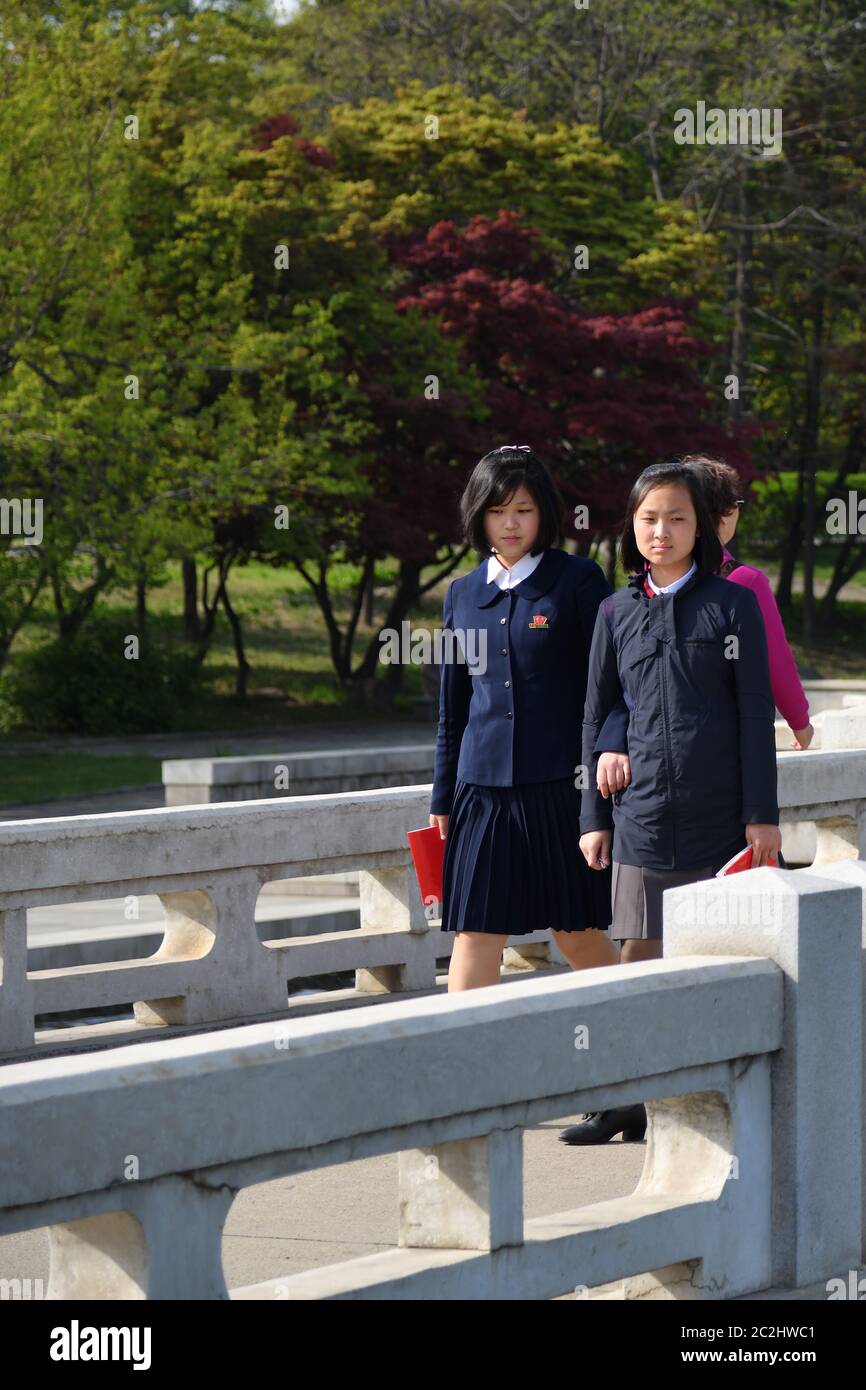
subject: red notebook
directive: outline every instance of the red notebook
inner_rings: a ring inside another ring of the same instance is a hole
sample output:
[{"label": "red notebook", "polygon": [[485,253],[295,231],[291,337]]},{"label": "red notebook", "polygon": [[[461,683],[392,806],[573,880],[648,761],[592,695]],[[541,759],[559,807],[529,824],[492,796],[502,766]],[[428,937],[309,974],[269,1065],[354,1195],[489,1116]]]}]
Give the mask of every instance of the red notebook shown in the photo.
[{"label": "red notebook", "polygon": [[[753,849],[750,845],[739,851],[717,872],[716,876],[720,877],[747,870],[752,868]],[[765,867],[779,867],[777,859],[773,855]]]},{"label": "red notebook", "polygon": [[437,826],[433,826],[407,832],[408,839],[423,903],[427,905],[433,902],[442,903],[442,880],[445,844]]}]

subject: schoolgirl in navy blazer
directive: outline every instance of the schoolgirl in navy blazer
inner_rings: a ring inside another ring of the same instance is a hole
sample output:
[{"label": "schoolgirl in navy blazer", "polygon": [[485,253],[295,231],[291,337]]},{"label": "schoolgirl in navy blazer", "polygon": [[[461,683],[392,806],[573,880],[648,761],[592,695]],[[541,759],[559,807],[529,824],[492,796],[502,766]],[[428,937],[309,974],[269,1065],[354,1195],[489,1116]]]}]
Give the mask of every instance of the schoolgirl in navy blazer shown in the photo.
[{"label": "schoolgirl in navy blazer", "polygon": [[444,626],[459,635],[472,632],[473,640],[461,643],[461,649],[478,658],[473,668],[459,660],[443,666],[431,814],[448,814],[457,781],[487,786],[511,786],[574,776],[581,761],[581,722],[592,636],[599,604],[612,590],[596,562],[549,547],[532,574],[507,591],[487,579],[487,561],[449,586],[444,605]]},{"label": "schoolgirl in navy blazer", "polygon": [[463,536],[482,562],[473,572],[451,582],[443,606],[449,659],[443,661],[430,819],[444,839],[440,931],[454,934],[448,980],[449,992],[498,983],[502,952],[508,939],[547,929],[574,970],[612,964],[619,955],[605,933],[611,919],[610,869],[593,873],[579,847],[582,776],[577,777],[589,653],[598,606],[611,590],[596,562],[567,554],[560,547],[565,506],[551,473],[529,445],[505,445],[484,455],[469,477],[460,502]]}]

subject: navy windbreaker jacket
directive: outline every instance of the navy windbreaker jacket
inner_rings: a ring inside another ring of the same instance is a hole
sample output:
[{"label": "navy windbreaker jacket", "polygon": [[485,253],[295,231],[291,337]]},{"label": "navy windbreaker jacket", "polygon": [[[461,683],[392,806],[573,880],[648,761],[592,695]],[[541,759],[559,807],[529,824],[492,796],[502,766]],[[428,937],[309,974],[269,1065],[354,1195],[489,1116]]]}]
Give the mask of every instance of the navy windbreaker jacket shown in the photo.
[{"label": "navy windbreaker jacket", "polygon": [[431,813],[449,815],[457,781],[489,786],[508,786],[573,777],[581,762],[581,719],[585,701],[589,652],[600,601],[612,592],[599,566],[592,560],[549,547],[531,575],[507,591],[487,579],[487,561],[450,584],[443,605],[444,629],[454,631],[469,655],[485,650],[486,669],[473,674],[467,664],[443,659]]},{"label": "navy windbreaker jacket", "polygon": [[[588,770],[588,786],[582,793],[580,832],[614,828],[613,855],[618,862],[655,868],[683,868],[720,865],[745,845],[744,826],[750,823],[779,824],[774,718],[765,629],[757,601],[751,591],[718,577],[696,575],[674,593],[647,597],[642,573],[601,604],[593,637],[583,729],[583,762]],[[632,782],[610,802],[596,788],[596,739],[608,713],[623,699],[628,709],[628,747]]]}]

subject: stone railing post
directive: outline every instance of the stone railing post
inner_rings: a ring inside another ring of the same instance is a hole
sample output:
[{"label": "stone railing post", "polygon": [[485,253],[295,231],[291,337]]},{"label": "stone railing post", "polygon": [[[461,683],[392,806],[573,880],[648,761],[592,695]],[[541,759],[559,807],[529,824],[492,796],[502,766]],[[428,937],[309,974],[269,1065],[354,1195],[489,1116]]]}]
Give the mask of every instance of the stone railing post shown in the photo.
[{"label": "stone railing post", "polygon": [[407,959],[405,963],[368,969],[360,968],[355,971],[356,990],[363,993],[396,992],[436,988],[436,932],[431,930],[421,900],[414,868],[409,865],[403,867],[360,870],[359,877],[361,931],[410,931],[413,935],[407,946]]},{"label": "stone railing post", "polygon": [[784,978],[783,1046],[772,1060],[772,1285],[801,1287],[858,1267],[861,1253],[862,1145],[861,892],[807,872],[764,868],[737,875],[724,882],[710,880],[667,891],[664,896],[664,958],[694,955],[765,956],[779,964]]},{"label": "stone railing post", "polygon": [[252,869],[204,879],[201,887],[159,894],[166,913],[166,935],[152,961],[199,960],[193,980],[185,996],[135,1002],[134,1011],[137,1023],[181,1025],[216,1022],[277,1012],[288,1007],[288,997],[277,955],[261,943],[256,932],[255,909],[260,887],[259,875]]},{"label": "stone railing post", "polygon": [[818,866],[848,860],[866,860],[866,798],[857,811],[856,819],[850,816],[840,817],[829,817],[816,821],[816,852],[814,864]]},{"label": "stone railing post", "polygon": [[34,1016],[32,987],[27,978],[27,942],[26,909],[22,907],[0,909],[0,1053],[9,1052],[34,1045]]},{"label": "stone railing post", "polygon": [[643,1172],[634,1194],[635,1199],[667,1196],[713,1202],[712,1217],[706,1224],[701,1241],[701,1254],[688,1261],[646,1272],[623,1280],[622,1295],[625,1300],[702,1299],[729,1299],[769,1285],[771,1270],[771,1133],[770,1066],[767,1056],[734,1062],[727,1092],[700,1093],[647,1102],[647,1149]]},{"label": "stone railing post", "polygon": [[228,1187],[210,1188],[186,1176],[163,1176],[130,1189],[125,1209],[94,1215],[49,1227],[50,1269],[48,1300],[216,1300],[229,1298],[223,1272],[221,1244],[224,1224],[236,1192]]},{"label": "stone railing post", "polygon": [[[809,868],[808,874],[852,885],[860,890],[862,907],[862,946],[861,959],[863,963],[861,971],[861,1016],[864,1032],[864,1045],[866,1045],[866,854],[859,860],[847,860],[824,865],[814,865]],[[862,1084],[861,1130],[862,1138],[862,1223],[863,1243],[862,1262],[866,1266],[866,1057],[864,1057]]]},{"label": "stone railing post", "polygon": [[429,1148],[404,1151],[399,1154],[399,1246],[407,1247],[470,1249],[490,1251],[523,1243],[523,1186],[522,1129],[494,1130],[490,1135],[449,1142]]}]

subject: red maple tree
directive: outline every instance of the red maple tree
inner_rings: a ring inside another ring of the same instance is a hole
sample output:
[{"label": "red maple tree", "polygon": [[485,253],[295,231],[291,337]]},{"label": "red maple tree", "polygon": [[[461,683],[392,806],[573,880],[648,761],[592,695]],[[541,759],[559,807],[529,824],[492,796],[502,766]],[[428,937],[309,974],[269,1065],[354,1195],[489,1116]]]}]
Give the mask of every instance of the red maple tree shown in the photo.
[{"label": "red maple tree", "polygon": [[[623,315],[588,313],[560,290],[551,288],[552,264],[535,229],[525,226],[517,213],[502,209],[497,219],[475,216],[462,232],[451,221],[437,223],[422,237],[391,242],[391,255],[411,277],[398,298],[398,309],[418,308],[439,318],[443,333],[460,338],[465,355],[486,379],[486,403],[491,408],[490,448],[505,440],[530,443],[551,466],[570,507],[581,502],[589,507],[591,535],[614,536],[618,531],[633,478],[646,465],[687,452],[719,453],[749,477],[747,429],[734,431],[718,422],[715,403],[697,368],[713,352],[690,328],[691,302],[669,300]],[[590,535],[578,537],[584,548]]]}]

